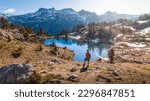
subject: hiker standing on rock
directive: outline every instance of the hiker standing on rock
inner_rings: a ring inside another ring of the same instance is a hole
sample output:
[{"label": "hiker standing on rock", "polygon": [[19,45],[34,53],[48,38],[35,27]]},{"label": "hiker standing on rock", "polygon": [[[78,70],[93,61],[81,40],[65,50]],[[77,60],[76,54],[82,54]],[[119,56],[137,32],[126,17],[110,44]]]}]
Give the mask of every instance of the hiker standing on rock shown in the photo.
[{"label": "hiker standing on rock", "polygon": [[86,60],[88,63],[86,68],[89,67],[89,62],[91,57],[91,53],[90,55],[89,50],[86,51],[88,52],[86,52],[84,61],[83,68],[85,65]]},{"label": "hiker standing on rock", "polygon": [[115,55],[113,47],[111,47],[109,51],[108,55],[110,62],[111,65],[114,61],[114,57]]}]

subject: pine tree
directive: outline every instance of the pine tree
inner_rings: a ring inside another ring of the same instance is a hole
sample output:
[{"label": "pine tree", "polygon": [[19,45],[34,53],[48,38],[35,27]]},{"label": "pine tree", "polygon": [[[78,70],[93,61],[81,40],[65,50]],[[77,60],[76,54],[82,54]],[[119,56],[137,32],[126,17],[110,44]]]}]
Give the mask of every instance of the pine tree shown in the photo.
[{"label": "pine tree", "polygon": [[27,32],[30,34],[34,33],[31,27],[26,27]]},{"label": "pine tree", "polygon": [[29,34],[25,27],[20,27],[19,32],[20,30],[21,35],[22,33],[25,38],[25,40],[28,40],[29,38]]},{"label": "pine tree", "polygon": [[60,35],[65,35],[66,40],[68,37],[68,33],[66,29],[65,29],[61,31],[63,32],[60,33]]},{"label": "pine tree", "polygon": [[10,27],[11,29],[15,29],[16,27],[16,25],[12,23],[11,22]]},{"label": "pine tree", "polygon": [[0,20],[0,28],[6,29],[9,28],[9,24],[7,20],[3,17],[1,17]]},{"label": "pine tree", "polygon": [[4,24],[4,17],[1,17],[0,20],[0,28],[3,28]]},{"label": "pine tree", "polygon": [[5,19],[4,22],[4,29],[8,29],[9,27],[8,21]]},{"label": "pine tree", "polygon": [[39,28],[39,32],[38,30],[37,35],[44,35],[44,32],[42,28]]}]

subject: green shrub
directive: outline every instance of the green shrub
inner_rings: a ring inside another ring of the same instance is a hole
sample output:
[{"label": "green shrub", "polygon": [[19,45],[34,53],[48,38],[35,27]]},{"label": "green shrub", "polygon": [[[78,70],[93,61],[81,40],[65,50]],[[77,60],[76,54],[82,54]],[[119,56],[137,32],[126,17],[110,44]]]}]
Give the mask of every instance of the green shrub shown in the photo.
[{"label": "green shrub", "polygon": [[12,51],[12,55],[15,59],[16,58],[20,57],[23,53],[23,49],[24,48],[20,47],[18,49],[13,52]]},{"label": "green shrub", "polygon": [[51,51],[51,54],[56,55],[57,55],[57,47],[53,47]]},{"label": "green shrub", "polygon": [[43,49],[42,45],[40,45],[42,44],[38,45],[36,51],[42,51]]},{"label": "green shrub", "polygon": [[2,45],[0,45],[0,49],[3,49],[5,47]]},{"label": "green shrub", "polygon": [[11,39],[9,35],[7,42],[11,42]]}]

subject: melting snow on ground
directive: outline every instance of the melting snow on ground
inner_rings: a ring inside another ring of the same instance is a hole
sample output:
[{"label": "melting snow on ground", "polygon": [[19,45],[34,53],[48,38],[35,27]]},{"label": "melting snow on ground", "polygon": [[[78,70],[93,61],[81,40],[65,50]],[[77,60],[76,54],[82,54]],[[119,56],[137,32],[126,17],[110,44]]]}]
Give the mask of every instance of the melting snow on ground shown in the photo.
[{"label": "melting snow on ground", "polygon": [[137,23],[142,24],[149,22],[149,20],[146,20],[142,21],[137,21]]},{"label": "melting snow on ground", "polygon": [[122,42],[120,42],[116,43],[120,45],[121,44],[127,45],[129,47],[138,48],[142,48],[148,46],[146,44],[140,43],[134,43]]},{"label": "melting snow on ground", "polygon": [[137,30],[136,29],[130,26],[124,26],[124,28],[131,29],[133,31]]},{"label": "melting snow on ground", "polygon": [[129,30],[135,31],[136,29],[130,26],[123,26],[120,24],[116,24],[112,26],[114,26],[117,27],[131,29]]},{"label": "melting snow on ground", "polygon": [[150,27],[146,28],[140,31],[143,33],[147,33],[150,32]]},{"label": "melting snow on ground", "polygon": [[78,36],[68,36],[72,39],[78,40],[81,39],[81,36],[77,35]]}]

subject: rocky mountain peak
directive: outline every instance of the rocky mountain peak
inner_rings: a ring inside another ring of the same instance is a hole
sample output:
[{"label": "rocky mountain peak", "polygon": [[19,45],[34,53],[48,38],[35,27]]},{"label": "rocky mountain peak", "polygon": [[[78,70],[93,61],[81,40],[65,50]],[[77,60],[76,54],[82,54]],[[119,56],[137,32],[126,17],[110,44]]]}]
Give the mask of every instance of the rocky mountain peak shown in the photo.
[{"label": "rocky mountain peak", "polygon": [[117,14],[119,13],[108,11],[105,13],[103,14],[106,15],[112,15]]}]

